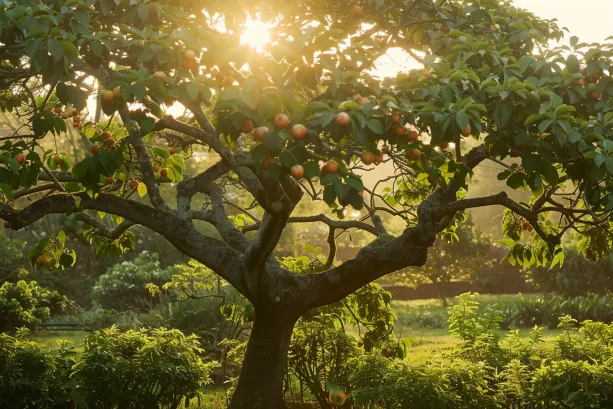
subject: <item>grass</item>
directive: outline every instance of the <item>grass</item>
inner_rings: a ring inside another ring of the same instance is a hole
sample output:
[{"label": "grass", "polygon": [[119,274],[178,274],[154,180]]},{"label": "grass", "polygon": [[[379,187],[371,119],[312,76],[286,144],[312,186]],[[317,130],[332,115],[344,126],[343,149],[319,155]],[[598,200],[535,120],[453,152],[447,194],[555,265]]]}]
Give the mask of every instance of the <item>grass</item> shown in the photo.
[{"label": "grass", "polygon": [[38,331],[30,334],[29,339],[37,343],[41,347],[45,349],[51,349],[57,347],[57,341],[62,340],[71,341],[74,347],[78,349],[82,347],[85,338],[89,333],[85,331]]}]

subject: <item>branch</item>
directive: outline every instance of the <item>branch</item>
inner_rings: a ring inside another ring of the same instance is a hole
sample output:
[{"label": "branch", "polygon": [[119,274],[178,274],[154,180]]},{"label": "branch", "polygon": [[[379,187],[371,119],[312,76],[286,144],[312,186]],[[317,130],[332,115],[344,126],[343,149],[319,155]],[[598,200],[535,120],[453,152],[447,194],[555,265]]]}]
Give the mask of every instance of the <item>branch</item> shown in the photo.
[{"label": "branch", "polygon": [[81,212],[75,215],[75,218],[93,227],[96,235],[106,238],[110,240],[115,240],[117,239],[130,228],[135,225],[132,221],[126,220],[111,229],[100,221],[100,220],[85,213]]},{"label": "branch", "polygon": [[324,266],[325,266],[326,269],[330,268],[333,264],[336,253],[337,248],[335,238],[335,230],[334,228],[330,228],[327,240],[329,247],[329,254],[326,262]]},{"label": "branch", "polygon": [[[307,223],[320,222],[325,224],[330,228],[346,230],[351,228],[367,231],[375,236],[379,236],[379,231],[373,226],[366,223],[355,220],[334,220],[323,214],[307,216],[297,216],[288,218],[288,223]],[[242,229],[243,233],[260,229],[262,223],[258,222],[244,227]]]},{"label": "branch", "polygon": [[222,190],[218,185],[212,184],[203,191],[208,195],[211,200],[212,209],[210,222],[214,225],[226,243],[236,250],[244,251],[247,250],[249,242],[246,238],[230,221],[224,209]]}]

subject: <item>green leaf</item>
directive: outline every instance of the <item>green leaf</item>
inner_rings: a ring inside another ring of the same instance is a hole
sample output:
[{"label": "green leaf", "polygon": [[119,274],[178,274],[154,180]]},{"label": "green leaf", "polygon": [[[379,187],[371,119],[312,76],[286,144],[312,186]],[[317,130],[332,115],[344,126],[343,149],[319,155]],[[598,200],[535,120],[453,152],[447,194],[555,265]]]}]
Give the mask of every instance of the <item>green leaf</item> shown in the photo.
[{"label": "green leaf", "polygon": [[199,89],[198,85],[192,82],[191,82],[187,84],[186,89],[188,95],[190,99],[190,102],[195,100],[197,97],[199,93]]},{"label": "green leaf", "polygon": [[136,81],[132,87],[132,92],[135,98],[141,103],[146,95],[146,88],[143,82],[141,81]]},{"label": "green leaf", "polygon": [[59,41],[58,41],[54,38],[50,38],[48,42],[48,50],[55,62],[58,62],[62,57],[64,52],[62,46]]},{"label": "green leaf", "polygon": [[6,197],[9,201],[12,201],[14,198],[11,187],[10,185],[4,183],[0,183],[0,190]]},{"label": "green leaf", "polygon": [[469,118],[467,114],[463,111],[458,111],[455,116],[458,127],[462,130],[469,124]]},{"label": "green leaf", "polygon": [[331,184],[325,186],[324,191],[323,198],[325,202],[329,205],[332,205],[336,200],[336,192],[334,187],[335,186]]},{"label": "green leaf", "polygon": [[317,162],[311,161],[309,161],[302,164],[303,168],[304,168],[305,174],[308,179],[311,179],[318,176],[320,173],[320,168]]},{"label": "green leaf", "polygon": [[540,133],[545,133],[549,128],[553,122],[553,121],[548,119],[541,122],[538,127]]},{"label": "green leaf", "polygon": [[384,127],[381,121],[373,118],[372,118],[368,120],[367,119],[366,126],[374,133],[380,135],[384,133]]},{"label": "green leaf", "polygon": [[323,185],[329,185],[334,184],[340,181],[339,176],[335,173],[325,173],[320,179],[320,183]]},{"label": "green leaf", "polygon": [[66,253],[62,253],[59,259],[59,263],[64,270],[73,266],[76,260],[72,255]]},{"label": "green leaf", "polygon": [[309,103],[306,108],[306,112],[309,113],[314,113],[322,111],[327,111],[332,112],[332,108],[327,104],[323,102],[319,101],[315,101],[310,103]]},{"label": "green leaf", "polygon": [[352,187],[354,189],[359,192],[363,192],[363,183],[361,179],[356,177],[349,177],[345,179],[345,180],[348,186]]},{"label": "green leaf", "polygon": [[65,55],[70,58],[78,58],[79,54],[77,47],[71,42],[67,41],[59,41],[60,44],[63,50],[64,54]]},{"label": "green leaf", "polygon": [[281,162],[286,168],[290,168],[295,165],[299,163],[298,162],[295,157],[291,153],[291,152],[285,150],[280,153],[279,158]]}]

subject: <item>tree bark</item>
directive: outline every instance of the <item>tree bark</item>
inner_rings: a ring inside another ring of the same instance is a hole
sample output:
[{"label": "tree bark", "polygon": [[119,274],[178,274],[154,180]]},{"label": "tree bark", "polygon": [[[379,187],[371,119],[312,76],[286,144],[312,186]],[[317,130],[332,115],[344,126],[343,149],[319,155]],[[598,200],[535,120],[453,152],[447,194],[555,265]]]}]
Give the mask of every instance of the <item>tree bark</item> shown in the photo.
[{"label": "tree bark", "polygon": [[255,308],[255,320],[248,343],[239,380],[228,409],[287,409],[283,397],[283,383],[286,370],[287,358],[292,332],[298,317],[287,313],[284,306],[280,305],[273,309],[261,309]]}]

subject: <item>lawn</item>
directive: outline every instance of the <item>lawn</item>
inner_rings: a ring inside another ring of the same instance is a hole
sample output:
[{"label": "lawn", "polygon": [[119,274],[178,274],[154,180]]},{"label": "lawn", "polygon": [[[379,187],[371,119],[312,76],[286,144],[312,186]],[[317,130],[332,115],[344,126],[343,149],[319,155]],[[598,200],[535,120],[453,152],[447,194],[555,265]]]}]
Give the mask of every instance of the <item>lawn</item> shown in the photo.
[{"label": "lawn", "polygon": [[33,332],[29,335],[29,339],[35,342],[43,348],[48,349],[55,348],[57,345],[57,341],[62,340],[72,341],[72,346],[78,349],[82,347],[85,337],[90,333],[86,331],[36,331],[38,332]]}]

